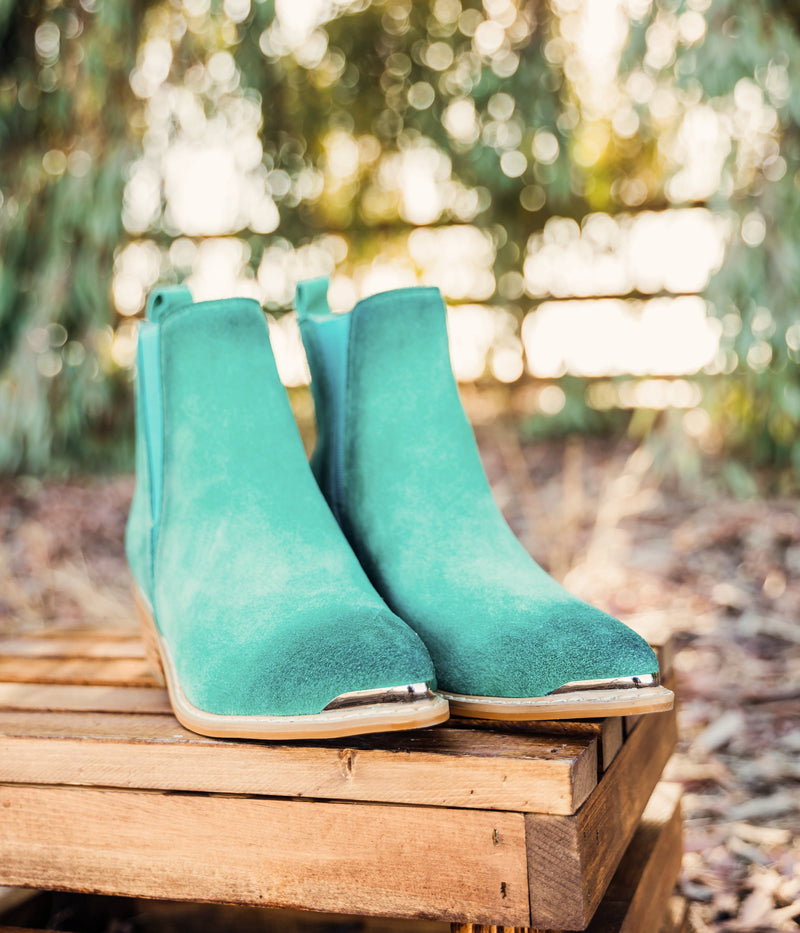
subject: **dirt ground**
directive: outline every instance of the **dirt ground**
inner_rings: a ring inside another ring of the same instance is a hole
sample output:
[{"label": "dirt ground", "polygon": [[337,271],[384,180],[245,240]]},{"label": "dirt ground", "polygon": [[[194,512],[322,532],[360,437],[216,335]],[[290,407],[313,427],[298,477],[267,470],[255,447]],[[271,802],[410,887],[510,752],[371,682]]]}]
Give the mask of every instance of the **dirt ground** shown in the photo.
[{"label": "dirt ground", "polygon": [[[742,501],[683,491],[654,479],[650,454],[625,442],[575,439],[520,445],[515,433],[497,429],[480,437],[483,457],[497,497],[513,528],[537,560],[576,592],[622,618],[652,612],[668,621],[678,637],[677,669],[681,742],[667,775],[684,786],[685,856],[681,884],[697,931],[787,931],[800,929],[800,504],[796,501]],[[91,622],[134,624],[122,540],[133,480],[128,477],[61,482],[24,479],[0,481],[0,632]]]}]

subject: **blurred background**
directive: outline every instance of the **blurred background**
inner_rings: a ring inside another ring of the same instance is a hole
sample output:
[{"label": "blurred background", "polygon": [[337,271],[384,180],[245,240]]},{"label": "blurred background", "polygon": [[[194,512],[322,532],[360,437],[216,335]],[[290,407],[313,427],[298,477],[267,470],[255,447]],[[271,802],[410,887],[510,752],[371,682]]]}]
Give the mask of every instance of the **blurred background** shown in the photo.
[{"label": "blurred background", "polygon": [[302,0],[3,0],[0,4],[0,471],[28,473],[131,468],[131,385],[137,321],[153,284],[186,280],[197,297],[255,296],[270,314],[281,374],[288,387],[303,386],[309,378],[290,311],[295,282],[306,276],[329,274],[334,311],[376,290],[418,283],[440,286],[449,304],[455,373],[533,436],[588,432],[649,436],[658,463],[694,479],[707,463],[736,495],[752,494],[758,481],[780,491],[794,490],[800,476],[800,315],[800,252],[794,240],[800,223],[800,7],[792,3],[733,0]]},{"label": "blurred background", "polygon": [[[308,374],[291,308],[297,280],[329,274],[334,311],[382,289],[421,283],[440,287],[448,303],[453,363],[494,492],[515,532],[540,563],[573,591],[623,619],[647,615],[675,632],[681,744],[669,775],[684,785],[686,852],[681,883],[697,932],[797,930],[800,913],[800,498],[800,2],[793,0],[74,0],[0,0],[0,633],[135,624],[122,541],[133,486],[132,363],[147,291],[158,282],[187,282],[198,299],[252,295],[267,311],[280,372],[309,445],[314,431]],[[60,912],[50,926],[78,930],[76,915]]]}]

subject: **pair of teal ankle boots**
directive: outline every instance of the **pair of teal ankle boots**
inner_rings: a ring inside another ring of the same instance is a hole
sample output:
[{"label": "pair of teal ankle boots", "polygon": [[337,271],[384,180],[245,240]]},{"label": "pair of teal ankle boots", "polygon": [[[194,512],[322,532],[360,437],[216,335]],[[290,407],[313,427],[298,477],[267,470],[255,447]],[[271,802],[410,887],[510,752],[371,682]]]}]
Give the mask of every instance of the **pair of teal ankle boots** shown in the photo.
[{"label": "pair of teal ankle boots", "polygon": [[569,594],[537,565],[515,539],[493,499],[450,367],[444,303],[436,289],[410,287],[362,300],[349,315],[329,313],[325,279],[299,285],[296,305],[312,378],[319,438],[310,467],[273,359],[265,316],[256,301],[239,299],[194,303],[186,287],[167,287],[152,293],[139,336],[136,387],[136,487],[126,533],[126,547],[151,659],[163,675],[176,716],[189,729],[212,736],[272,739],[312,739],[429,726],[455,715],[505,720],[577,718],[652,712],[671,708],[672,693],[659,684],[657,659],[645,641],[625,625]]}]

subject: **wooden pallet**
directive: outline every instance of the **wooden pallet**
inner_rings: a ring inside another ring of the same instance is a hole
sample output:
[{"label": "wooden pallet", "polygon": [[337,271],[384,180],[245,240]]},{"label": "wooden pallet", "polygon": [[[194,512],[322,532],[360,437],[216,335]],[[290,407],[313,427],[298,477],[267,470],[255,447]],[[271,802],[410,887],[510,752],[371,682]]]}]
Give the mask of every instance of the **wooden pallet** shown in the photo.
[{"label": "wooden pallet", "polygon": [[[453,720],[435,729],[346,739],[284,744],[209,739],[184,730],[172,716],[165,693],[152,682],[138,635],[123,630],[61,631],[0,641],[0,884],[194,901],[229,903],[548,930],[581,930],[593,922],[616,923],[610,913],[596,912],[608,889],[611,904],[636,903],[612,883],[676,740],[675,713],[581,723],[493,724]],[[641,897],[657,930],[677,875],[675,827],[668,832],[670,865],[641,883],[659,882],[659,898]],[[649,632],[667,675],[672,661],[670,639]]]},{"label": "wooden pallet", "polygon": [[[686,900],[670,893],[681,855],[680,795],[677,786],[661,783],[652,796],[637,830],[588,929],[590,933],[688,933]],[[93,915],[95,926],[99,917],[104,918],[103,926],[110,927],[109,920],[147,914],[149,929],[180,929],[191,933],[210,929],[243,933],[322,933],[328,929],[335,933],[345,928],[363,933],[448,933],[448,924],[414,921],[372,921],[366,918],[237,907],[220,908],[214,905],[167,902],[132,902],[122,906],[117,898],[106,904],[102,898],[92,897],[93,904],[73,904],[73,912]],[[39,933],[52,914],[46,903],[38,905],[35,897],[33,902],[9,912],[11,917],[26,924],[26,928],[3,926],[2,902],[0,900],[0,933]],[[478,925],[455,925],[455,933],[477,933]],[[65,906],[62,900],[55,912],[62,914]]]}]

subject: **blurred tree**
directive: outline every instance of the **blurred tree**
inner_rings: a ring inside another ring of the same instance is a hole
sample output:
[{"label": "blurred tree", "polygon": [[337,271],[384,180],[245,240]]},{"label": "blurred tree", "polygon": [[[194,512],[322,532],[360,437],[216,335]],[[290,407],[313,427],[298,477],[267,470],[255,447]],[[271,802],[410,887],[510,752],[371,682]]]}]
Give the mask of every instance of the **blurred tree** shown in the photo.
[{"label": "blurred tree", "polygon": [[[732,228],[724,265],[705,291],[711,307],[722,322],[720,374],[705,379],[705,404],[711,415],[710,450],[737,455],[749,466],[789,467],[796,487],[800,473],[800,257],[797,236],[800,225],[800,9],[797,3],[708,1],[691,4],[662,4],[636,26],[626,53],[628,76],[649,63],[657,29],[697,28],[697,42],[678,44],[648,70],[657,84],[672,86],[680,103],[678,125],[700,112],[712,132],[706,139],[708,159],[720,158],[719,184],[704,199],[714,211],[730,216]],[[661,129],[651,110],[643,109],[643,133],[653,136]],[[671,177],[662,175],[661,190],[668,190]]]},{"label": "blurred tree", "polygon": [[[740,450],[750,461],[800,465],[799,325],[794,315],[800,286],[800,253],[794,240],[800,206],[800,40],[796,7],[767,0],[620,0],[615,3],[562,0],[332,0],[328,3],[248,0],[43,0],[19,5],[0,0],[0,436],[0,468],[41,470],[57,461],[95,460],[96,446],[114,427],[129,428],[128,380],[135,318],[156,279],[215,275],[206,246],[225,248],[241,265],[239,284],[277,314],[289,309],[296,275],[357,270],[378,256],[407,257],[413,272],[440,278],[451,301],[487,302],[499,309],[495,349],[522,369],[518,322],[547,295],[531,283],[525,263],[539,248],[546,223],[556,239],[582,236],[591,217],[706,204],[728,228],[728,259],[706,294],[721,323],[721,348],[703,383],[711,423],[693,422],[707,451]],[[592,424],[585,380],[567,382],[570,423]],[[240,177],[239,194],[220,185],[211,220],[196,211],[213,180]],[[415,236],[414,230],[457,227],[459,240]],[[620,297],[647,298],[632,284]],[[209,290],[235,287],[223,276]]]},{"label": "blurred tree", "polygon": [[[107,295],[114,249],[123,235],[120,206],[126,168],[137,150],[128,120],[130,93],[128,77],[136,55],[138,30],[145,0],[61,2],[57,0],[1,1],[0,6],[0,468],[40,471],[65,462],[93,459],[97,442],[128,409],[126,380],[110,359],[111,326],[116,318]],[[114,459],[113,448],[102,455]]]}]

